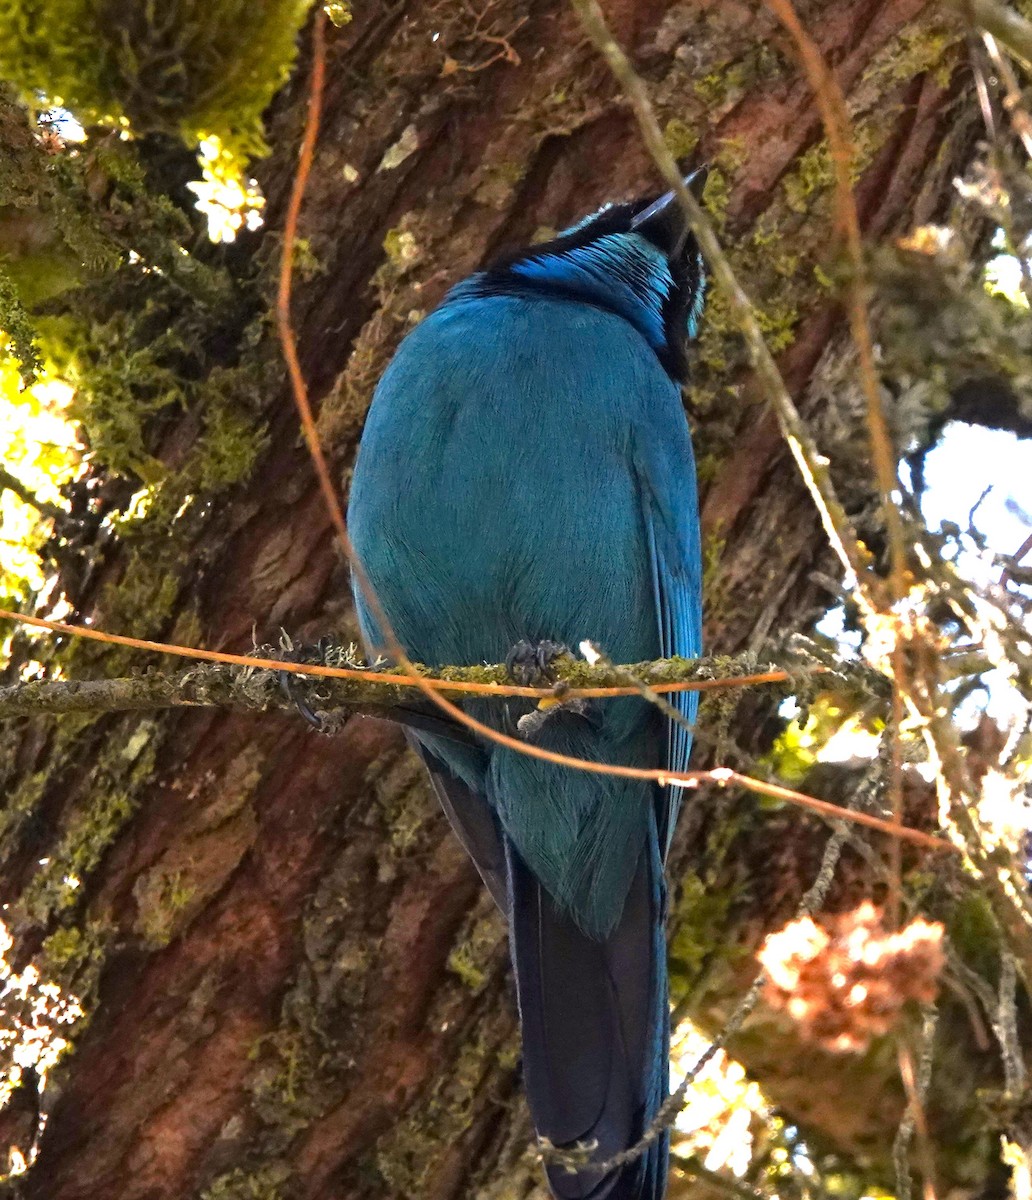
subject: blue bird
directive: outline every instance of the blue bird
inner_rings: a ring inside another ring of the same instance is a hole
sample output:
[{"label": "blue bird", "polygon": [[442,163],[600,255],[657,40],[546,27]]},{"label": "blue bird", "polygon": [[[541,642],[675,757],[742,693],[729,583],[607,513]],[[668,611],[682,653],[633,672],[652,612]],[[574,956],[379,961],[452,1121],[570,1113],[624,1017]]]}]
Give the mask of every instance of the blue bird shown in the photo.
[{"label": "blue bird", "polygon": [[[701,644],[701,553],[693,453],[679,388],[703,304],[705,270],[673,193],[651,200],[607,206],[548,242],[514,253],[453,287],[440,306],[406,337],[375,390],[355,466],[347,517],[354,546],[404,651],[425,664],[474,664],[514,659],[526,669],[556,648],[592,640],[617,663],[699,654]],[[410,734],[452,824],[508,920],[522,1031],[525,1086],[537,1134],[559,1146],[587,1145],[596,1164],[636,1143],[668,1093],[669,1025],[666,965],[664,863],[676,816],[676,791],[643,781],[572,770],[515,752],[459,728],[429,709],[409,715]],[[467,702],[467,712],[497,729],[566,755],[645,768],[685,770],[692,738],[641,698],[535,708],[526,700]],[[668,1138],[664,1134],[638,1160],[612,1170],[548,1168],[549,1185],[557,1200],[661,1200],[667,1181]],[[360,588],[354,590],[366,649],[380,652],[384,641]],[[696,695],[678,692],[675,702],[688,721],[695,719]],[[698,191],[705,177],[698,171],[688,181]]]}]

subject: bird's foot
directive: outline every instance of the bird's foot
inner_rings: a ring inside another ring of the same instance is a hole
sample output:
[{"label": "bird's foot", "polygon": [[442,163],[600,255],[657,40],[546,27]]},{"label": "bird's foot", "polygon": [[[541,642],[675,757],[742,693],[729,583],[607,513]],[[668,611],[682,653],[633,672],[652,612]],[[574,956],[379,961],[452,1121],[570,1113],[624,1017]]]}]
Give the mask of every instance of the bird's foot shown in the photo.
[{"label": "bird's foot", "polygon": [[506,657],[505,663],[508,674],[518,686],[543,686],[555,682],[555,676],[551,669],[552,663],[564,654],[569,654],[569,650],[564,644],[549,640],[534,642],[521,640],[512,647]]},{"label": "bird's foot", "polygon": [[[285,696],[294,706],[298,712],[316,731],[328,734],[336,732],[336,726],[315,712],[301,692],[299,673],[282,671],[279,674],[280,686]],[[294,645],[285,634],[283,641],[284,659],[289,662],[301,664],[328,665],[329,657],[341,648],[337,640],[330,636],[322,636],[317,643]],[[309,685],[309,695],[312,695],[310,680]]]},{"label": "bird's foot", "polygon": [[523,640],[517,643],[506,656],[506,667],[511,678],[521,686],[543,686],[554,684],[554,696],[540,699],[534,710],[521,716],[517,722],[517,731],[524,740],[533,740],[557,713],[574,714],[591,720],[594,710],[591,702],[583,699],[563,699],[569,685],[557,681],[551,665],[560,657],[571,653],[564,644],[549,640],[531,642]]},{"label": "bird's foot", "polygon": [[538,707],[520,717],[517,722],[517,731],[524,740],[532,741],[556,714],[574,714],[593,722],[596,709],[590,700],[578,698],[567,700],[541,701]]}]

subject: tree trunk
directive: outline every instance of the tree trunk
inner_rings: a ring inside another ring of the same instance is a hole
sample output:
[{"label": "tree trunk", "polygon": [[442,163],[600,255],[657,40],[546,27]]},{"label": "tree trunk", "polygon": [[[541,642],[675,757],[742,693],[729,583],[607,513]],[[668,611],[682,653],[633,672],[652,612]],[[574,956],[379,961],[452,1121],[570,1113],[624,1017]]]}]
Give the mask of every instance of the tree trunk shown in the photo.
[{"label": "tree trunk", "polygon": [[[518,1042],[503,926],[393,726],[356,717],[339,736],[323,739],[298,720],[200,711],[12,722],[0,734],[5,793],[2,890],[20,965],[30,960],[82,999],[89,1015],[43,1096],[48,1118],[37,1161],[17,1187],[30,1200],[218,1198],[519,1198],[540,1184],[518,1077]],[[480,6],[402,0],[394,5],[356,5],[351,24],[329,31],[327,99],[300,228],[308,246],[292,304],[301,357],[326,447],[344,485],[372,388],[401,336],[453,283],[500,249],[568,223],[605,200],[649,192],[657,182],[631,116],[567,7],[549,0],[496,0]],[[258,170],[269,202],[266,229],[205,260],[238,288],[227,311],[201,294],[181,300],[168,319],[185,334],[194,392],[144,425],[145,450],[162,478],[155,509],[115,536],[98,524],[62,576],[77,615],[101,628],[238,651],[279,637],[355,636],[349,585],[299,432],[266,312],[308,92],[307,53],[269,118],[273,155]],[[672,149],[714,166],[706,198],[759,309],[788,383],[809,417],[827,426],[851,357],[842,313],[813,270],[830,270],[831,181],[814,97],[777,22],[756,2],[610,3],[607,16],[647,82]],[[822,532],[769,411],[754,388],[720,297],[712,299],[688,399],[698,442],[707,556],[707,652],[740,653],[806,628],[833,600],[813,573],[834,573]],[[946,213],[977,134],[960,31],[919,0],[844,0],[800,7],[849,98],[861,153],[857,198],[866,237],[884,240]],[[703,789],[689,802],[674,855],[676,993],[713,1029],[749,985],[757,941],[793,913],[819,862],[827,827],[793,812],[761,813],[752,799]],[[891,1183],[891,1145],[904,1103],[891,1048],[855,1060],[805,1054],[768,1012],[747,1025],[734,1048],[771,1097],[812,1139],[875,1182]],[[973,1193],[984,1185],[994,1150],[972,1092],[997,1076],[991,1054],[972,1054],[969,1026],[946,1005],[940,1077],[928,1105],[944,1183]],[[731,714],[714,704],[698,763],[764,752],[774,729],[770,697],[751,695]],[[198,445],[229,458],[206,416],[214,402],[240,424],[243,466],[217,478],[194,469]],[[871,503],[870,466],[852,441],[833,448],[835,475],[859,520]],[[53,652],[69,676],[121,673],[141,657],[78,645]],[[184,203],[182,159],[166,144],[141,147],[152,185]],[[851,903],[877,886],[860,856],[846,861],[830,905]],[[137,485],[111,469],[99,472],[104,505],[117,512]],[[112,311],[135,303],[120,274],[105,294]],[[142,323],[117,336],[145,342]]]}]

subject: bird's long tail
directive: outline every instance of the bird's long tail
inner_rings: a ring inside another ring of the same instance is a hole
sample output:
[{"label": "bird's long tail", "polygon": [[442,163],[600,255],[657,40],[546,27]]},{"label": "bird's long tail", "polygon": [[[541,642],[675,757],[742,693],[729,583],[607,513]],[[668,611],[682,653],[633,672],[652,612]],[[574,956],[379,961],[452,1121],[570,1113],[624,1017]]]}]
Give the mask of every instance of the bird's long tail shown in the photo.
[{"label": "bird's long tail", "polygon": [[[634,1145],[648,1126],[668,1091],[669,1025],[664,921],[665,883],[654,829],[640,861],[620,921],[604,941],[589,938],[551,899],[511,847],[507,846],[510,893],[510,930],[522,1028],[525,1084],[537,1134],[564,1148],[580,1143],[594,1144],[592,1158],[599,1163]],[[661,1200],[665,1190],[668,1162],[668,1135],[664,1132],[638,1160],[604,1174],[587,1167],[572,1173],[562,1166],[548,1167],[549,1185],[557,1200]]]}]

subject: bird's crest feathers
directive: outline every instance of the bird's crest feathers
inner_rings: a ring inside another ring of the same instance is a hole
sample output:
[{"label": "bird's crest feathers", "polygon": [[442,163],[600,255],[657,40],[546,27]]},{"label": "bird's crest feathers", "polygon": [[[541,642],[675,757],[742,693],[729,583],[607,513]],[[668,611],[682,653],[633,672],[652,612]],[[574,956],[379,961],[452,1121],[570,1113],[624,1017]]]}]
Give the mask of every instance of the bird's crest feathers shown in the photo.
[{"label": "bird's crest feathers", "polygon": [[[687,375],[686,342],[695,335],[704,300],[705,278],[701,254],[673,193],[629,203],[608,204],[560,233],[555,239],[507,254],[451,291],[449,301],[495,294],[542,293],[594,305],[614,312],[635,326],[651,346],[670,375],[679,382]],[[698,171],[686,181],[696,190],[704,176]]]}]

